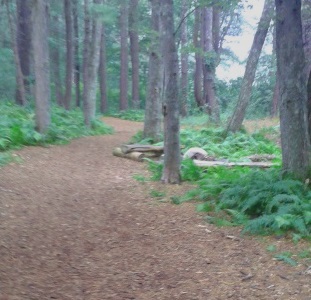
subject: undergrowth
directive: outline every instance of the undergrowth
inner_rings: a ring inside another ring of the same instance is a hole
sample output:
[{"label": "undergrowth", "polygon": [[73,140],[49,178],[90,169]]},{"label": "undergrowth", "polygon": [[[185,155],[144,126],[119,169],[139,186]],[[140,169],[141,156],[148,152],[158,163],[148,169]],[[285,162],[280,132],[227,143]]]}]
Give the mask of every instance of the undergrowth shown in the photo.
[{"label": "undergrowth", "polygon": [[52,107],[51,114],[51,124],[48,131],[44,134],[41,134],[35,131],[35,116],[34,111],[30,108],[20,107],[11,103],[0,103],[0,109],[2,113],[0,124],[0,151],[6,151],[19,148],[26,145],[40,145],[60,143],[65,143],[72,139],[77,138],[82,136],[97,135],[112,133],[112,128],[106,125],[101,121],[97,119],[93,122],[91,128],[87,128],[84,124],[83,114],[79,109],[68,111],[58,107]]},{"label": "undergrowth", "polygon": [[252,134],[248,134],[244,132],[231,133],[226,136],[222,128],[206,128],[202,129],[185,129],[181,131],[181,143],[184,148],[187,149],[191,147],[199,147],[204,149],[208,154],[216,157],[229,159],[231,161],[240,161],[250,155],[259,154],[273,154],[276,156],[276,160],[280,160],[281,156],[281,150],[276,144],[265,137],[264,133],[259,132]]},{"label": "undergrowth", "polygon": [[203,201],[199,206],[199,211],[204,211],[208,213],[207,221],[220,225],[225,225],[234,226],[243,225],[243,233],[260,234],[270,234],[285,235],[290,234],[295,242],[302,238],[311,238],[311,190],[307,185],[298,180],[293,179],[289,177],[282,177],[279,168],[267,170],[257,170],[239,167],[228,169],[221,167],[214,167],[201,174],[201,178],[198,182],[198,187],[190,192],[184,197],[179,202],[194,199]]},{"label": "undergrowth", "polygon": [[[207,221],[222,226],[243,226],[243,233],[289,235],[296,241],[302,238],[311,238],[311,191],[309,186],[288,176],[281,176],[280,166],[269,169],[253,169],[246,167],[238,167],[228,168],[219,166],[203,169],[195,166],[191,160],[183,160],[181,166],[182,180],[194,182],[198,185],[196,189],[190,191],[182,197],[174,198],[174,204],[195,199],[201,202],[198,206],[198,211],[207,212]],[[208,154],[231,161],[239,161],[248,159],[247,156],[255,154],[272,154],[276,157],[275,162],[281,163],[281,151],[277,145],[265,137],[265,131],[254,134],[249,134],[241,132],[225,136],[222,129],[206,128],[204,129],[184,129],[181,133],[181,143],[185,149],[192,147],[200,147],[206,150]],[[162,166],[158,164],[149,162],[149,166],[152,173],[152,179],[157,180],[161,179]]]},{"label": "undergrowth", "polygon": [[[213,127],[200,129],[187,127],[180,131],[180,143],[183,149],[186,150],[192,147],[199,147],[203,149],[211,156],[219,158],[227,159],[233,162],[238,161],[249,160],[247,156],[258,154],[270,154],[275,156],[275,162],[281,162],[281,150],[274,142],[264,136],[266,135],[267,129],[263,129],[263,130],[253,134],[249,134],[243,131],[235,133],[231,133],[226,136],[223,128],[217,128]],[[130,143],[148,144],[154,144],[153,140],[149,138],[143,138],[143,132],[139,131],[134,135],[130,141]],[[163,145],[162,141],[156,145]]]},{"label": "undergrowth", "polygon": [[144,121],[144,110],[140,110],[138,109],[136,110],[125,110],[113,113],[110,113],[109,116],[118,118],[126,120],[142,122]]}]

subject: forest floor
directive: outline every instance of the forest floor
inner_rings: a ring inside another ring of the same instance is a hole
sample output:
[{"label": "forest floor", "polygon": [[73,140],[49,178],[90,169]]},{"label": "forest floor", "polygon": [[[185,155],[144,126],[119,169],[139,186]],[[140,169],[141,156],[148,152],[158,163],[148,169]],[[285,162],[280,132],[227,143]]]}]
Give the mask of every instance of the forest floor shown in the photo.
[{"label": "forest floor", "polygon": [[[191,299],[232,300],[311,299],[311,276],[306,264],[300,263],[295,267],[273,259],[273,253],[267,251],[267,247],[273,245],[280,251],[295,251],[308,248],[311,244],[303,243],[296,246],[285,238],[240,236],[240,228],[219,228],[204,221],[204,215],[197,213],[193,203],[178,205],[171,204],[169,196],[182,194],[191,187],[187,184],[176,186],[166,186],[156,182],[141,182],[134,179],[135,175],[149,176],[145,164],[113,156],[113,148],[127,142],[132,135],[142,128],[141,123],[105,118],[105,122],[115,128],[115,134],[98,137],[88,137],[74,140],[69,145],[44,147],[27,147],[14,153],[23,160],[19,163],[12,163],[0,169],[0,300],[43,300],[47,299],[102,300],[136,299],[141,300]],[[161,191],[166,194],[160,200],[152,197],[152,191]]]}]

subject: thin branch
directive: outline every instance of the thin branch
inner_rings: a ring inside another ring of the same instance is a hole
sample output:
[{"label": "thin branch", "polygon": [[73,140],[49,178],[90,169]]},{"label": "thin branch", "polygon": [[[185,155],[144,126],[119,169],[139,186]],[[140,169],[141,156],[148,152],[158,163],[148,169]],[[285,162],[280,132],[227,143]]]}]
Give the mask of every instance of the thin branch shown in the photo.
[{"label": "thin branch", "polygon": [[182,24],[186,19],[187,17],[193,13],[196,9],[200,7],[199,5],[197,6],[196,6],[192,9],[186,14],[185,15],[181,20],[178,25],[173,35],[175,36],[180,28]]}]

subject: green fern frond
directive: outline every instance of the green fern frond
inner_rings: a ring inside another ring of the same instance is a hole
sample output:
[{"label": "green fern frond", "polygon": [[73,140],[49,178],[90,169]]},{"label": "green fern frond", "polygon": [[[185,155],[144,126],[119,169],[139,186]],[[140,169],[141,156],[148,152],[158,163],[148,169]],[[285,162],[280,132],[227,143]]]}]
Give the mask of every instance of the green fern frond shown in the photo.
[{"label": "green fern frond", "polygon": [[283,253],[279,254],[278,254],[274,256],[275,259],[279,261],[282,261],[292,266],[297,266],[298,263],[286,254],[281,254]]},{"label": "green fern frond", "polygon": [[262,216],[255,219],[249,221],[244,228],[243,232],[247,232],[255,234],[271,232],[273,228],[276,229],[277,229],[275,225],[275,215],[271,214],[273,215],[262,215]]},{"label": "green fern frond", "polygon": [[303,214],[304,220],[307,225],[311,225],[311,210],[307,211],[304,211]]},{"label": "green fern frond", "polygon": [[273,183],[271,186],[271,190],[275,191],[277,195],[278,194],[290,194],[294,193],[294,194],[299,190],[304,187],[303,183],[297,180],[285,179],[286,180],[281,180]]},{"label": "green fern frond", "polygon": [[298,196],[294,195],[284,194],[278,194],[272,198],[271,202],[267,204],[266,211],[267,213],[271,213],[276,211],[283,205],[291,204],[295,205],[299,205],[302,201],[301,200]]},{"label": "green fern frond", "polygon": [[257,192],[259,191],[257,191],[255,195],[247,199],[239,205],[239,209],[240,208],[242,212],[246,212],[250,214],[254,214],[260,212],[261,210],[260,208],[263,206],[266,201],[267,198],[268,200],[271,196],[270,192],[266,191]]},{"label": "green fern frond", "polygon": [[245,224],[245,223],[249,218],[244,213],[237,210],[229,209],[224,210],[232,217],[232,222],[236,223],[237,224]]},{"label": "green fern frond", "polygon": [[305,223],[303,218],[301,217],[296,217],[291,225],[292,228],[299,233],[300,233],[304,236],[309,236],[311,233],[311,228],[309,225],[309,230],[307,227]]}]

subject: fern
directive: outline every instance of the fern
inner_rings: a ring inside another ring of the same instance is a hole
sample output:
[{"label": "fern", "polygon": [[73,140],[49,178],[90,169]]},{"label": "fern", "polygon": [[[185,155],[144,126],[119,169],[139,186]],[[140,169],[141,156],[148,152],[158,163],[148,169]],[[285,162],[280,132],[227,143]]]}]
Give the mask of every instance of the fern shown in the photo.
[{"label": "fern", "polygon": [[202,169],[195,165],[193,161],[194,160],[188,159],[184,160],[183,159],[181,166],[181,174],[182,180],[187,181],[198,181],[202,176]]},{"label": "fern", "polygon": [[20,107],[11,103],[0,103],[0,108],[2,115],[0,122],[0,151],[7,151],[7,150],[19,148],[25,145],[38,145],[63,143],[75,138],[88,135],[96,135],[112,133],[112,129],[106,125],[100,120],[96,119],[92,123],[91,129],[84,126],[84,119],[81,110],[64,111],[64,109],[57,107],[52,107],[51,124],[48,130],[45,134],[41,134],[35,131],[35,115],[31,107]]},{"label": "fern", "polygon": [[280,207],[287,206],[287,207],[291,206],[295,206],[294,207],[300,204],[301,204],[302,201],[298,196],[294,195],[283,194],[279,194],[274,196],[268,205],[267,204],[266,211],[267,213],[271,213],[276,211],[280,209]]},{"label": "fern", "polygon": [[291,258],[291,254],[286,252],[282,253],[281,253],[274,256],[275,259],[281,261],[282,261],[292,266],[297,266],[298,263],[294,260]]},{"label": "fern", "polygon": [[275,219],[276,215],[263,215],[259,217],[248,221],[245,226],[243,230],[243,232],[248,232],[254,234],[260,234],[272,232],[275,230],[280,229],[276,226]]},{"label": "fern", "polygon": [[239,206],[239,208],[242,212],[247,213],[250,215],[254,215],[260,213],[260,212],[262,209],[266,200],[269,199],[270,193],[269,191],[259,191],[255,190],[252,196],[245,201],[242,202]]}]

